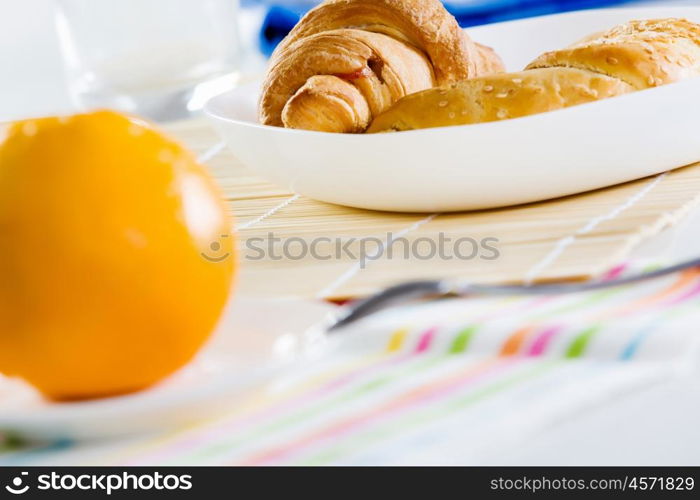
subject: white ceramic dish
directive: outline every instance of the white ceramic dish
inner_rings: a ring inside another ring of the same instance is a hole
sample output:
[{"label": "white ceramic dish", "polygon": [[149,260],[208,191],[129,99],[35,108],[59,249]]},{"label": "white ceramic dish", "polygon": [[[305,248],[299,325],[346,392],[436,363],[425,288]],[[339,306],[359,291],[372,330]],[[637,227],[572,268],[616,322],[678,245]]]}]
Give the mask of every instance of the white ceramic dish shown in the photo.
[{"label": "white ceramic dish", "polygon": [[[345,135],[289,130],[257,124],[256,107],[260,82],[251,83],[210,100],[204,110],[238,159],[262,176],[293,191],[322,201],[369,209],[415,212],[438,212],[489,208],[530,202],[582,192],[648,176],[700,160],[700,78],[559,111],[501,122],[377,135]],[[587,35],[633,19],[668,17],[685,17],[700,23],[700,7],[667,7],[584,11],[490,25],[468,30],[473,39],[496,48],[510,70],[520,69],[542,52],[563,47]]]},{"label": "white ceramic dish", "polygon": [[[325,317],[334,307],[327,304],[301,301],[239,300],[227,312],[213,340],[192,363],[172,377],[155,387],[136,394],[93,401],[66,403],[53,403],[45,400],[23,383],[0,378],[0,432],[9,432],[30,440],[87,439],[126,435],[152,431],[161,431],[194,422],[236,405],[245,394],[262,387],[303,355],[302,348],[324,347],[326,342],[311,342],[304,332]],[[268,314],[272,308],[277,314]]]}]

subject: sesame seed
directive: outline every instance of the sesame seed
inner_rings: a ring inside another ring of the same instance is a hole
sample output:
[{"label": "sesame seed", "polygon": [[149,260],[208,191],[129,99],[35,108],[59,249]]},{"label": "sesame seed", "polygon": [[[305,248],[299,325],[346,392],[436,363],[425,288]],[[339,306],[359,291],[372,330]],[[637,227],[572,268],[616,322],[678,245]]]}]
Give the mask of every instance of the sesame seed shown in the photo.
[{"label": "sesame seed", "polygon": [[508,114],[505,110],[502,109],[497,112],[497,118],[502,119],[503,119],[507,118]]},{"label": "sesame seed", "polygon": [[504,98],[508,97],[508,93],[506,92],[503,92],[496,94],[496,97],[499,98]]},{"label": "sesame seed", "polygon": [[487,85],[483,87],[483,91],[487,93],[492,92],[494,89],[494,87],[490,85]]},{"label": "sesame seed", "polygon": [[522,83],[523,80],[519,78],[516,78],[512,79],[512,82],[516,84],[518,84]]},{"label": "sesame seed", "polygon": [[449,102],[447,100],[443,100],[438,103],[439,107],[444,107],[448,106]]},{"label": "sesame seed", "polygon": [[618,64],[619,60],[613,57],[608,57],[606,60],[609,64],[614,65]]}]

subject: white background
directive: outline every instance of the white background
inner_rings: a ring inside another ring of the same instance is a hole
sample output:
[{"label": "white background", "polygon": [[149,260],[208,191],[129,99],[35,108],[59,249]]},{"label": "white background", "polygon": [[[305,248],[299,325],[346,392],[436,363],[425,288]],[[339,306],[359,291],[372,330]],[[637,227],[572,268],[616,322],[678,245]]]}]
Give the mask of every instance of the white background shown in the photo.
[{"label": "white background", "polygon": [[0,80],[0,120],[19,118],[29,115],[39,115],[65,111],[71,108],[63,77],[62,63],[54,30],[52,4],[52,0],[0,0]]}]

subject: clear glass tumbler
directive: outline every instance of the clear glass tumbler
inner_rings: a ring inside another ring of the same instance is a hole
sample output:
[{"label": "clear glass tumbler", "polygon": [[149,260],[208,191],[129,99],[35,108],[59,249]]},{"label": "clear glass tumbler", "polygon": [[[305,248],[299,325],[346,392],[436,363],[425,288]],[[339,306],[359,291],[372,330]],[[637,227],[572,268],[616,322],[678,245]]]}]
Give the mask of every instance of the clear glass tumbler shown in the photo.
[{"label": "clear glass tumbler", "polygon": [[202,107],[206,98],[235,84],[240,56],[240,42],[238,32],[238,0],[55,0],[57,32],[65,61],[70,92],[76,104],[82,109],[110,107],[143,115],[161,121],[182,118]]}]

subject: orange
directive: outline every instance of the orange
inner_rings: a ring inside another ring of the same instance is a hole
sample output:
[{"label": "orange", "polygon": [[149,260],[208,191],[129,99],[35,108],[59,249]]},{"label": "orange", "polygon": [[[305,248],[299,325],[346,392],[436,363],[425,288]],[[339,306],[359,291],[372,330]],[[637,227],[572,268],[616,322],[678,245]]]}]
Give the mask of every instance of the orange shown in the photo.
[{"label": "orange", "polygon": [[224,205],[215,184],[192,154],[142,121],[109,110],[69,117],[28,120],[11,125],[0,145],[0,373],[23,378],[53,400],[72,400],[116,395],[144,389],[167,376],[188,362],[206,341],[215,326],[228,297],[234,269],[234,242]]}]

